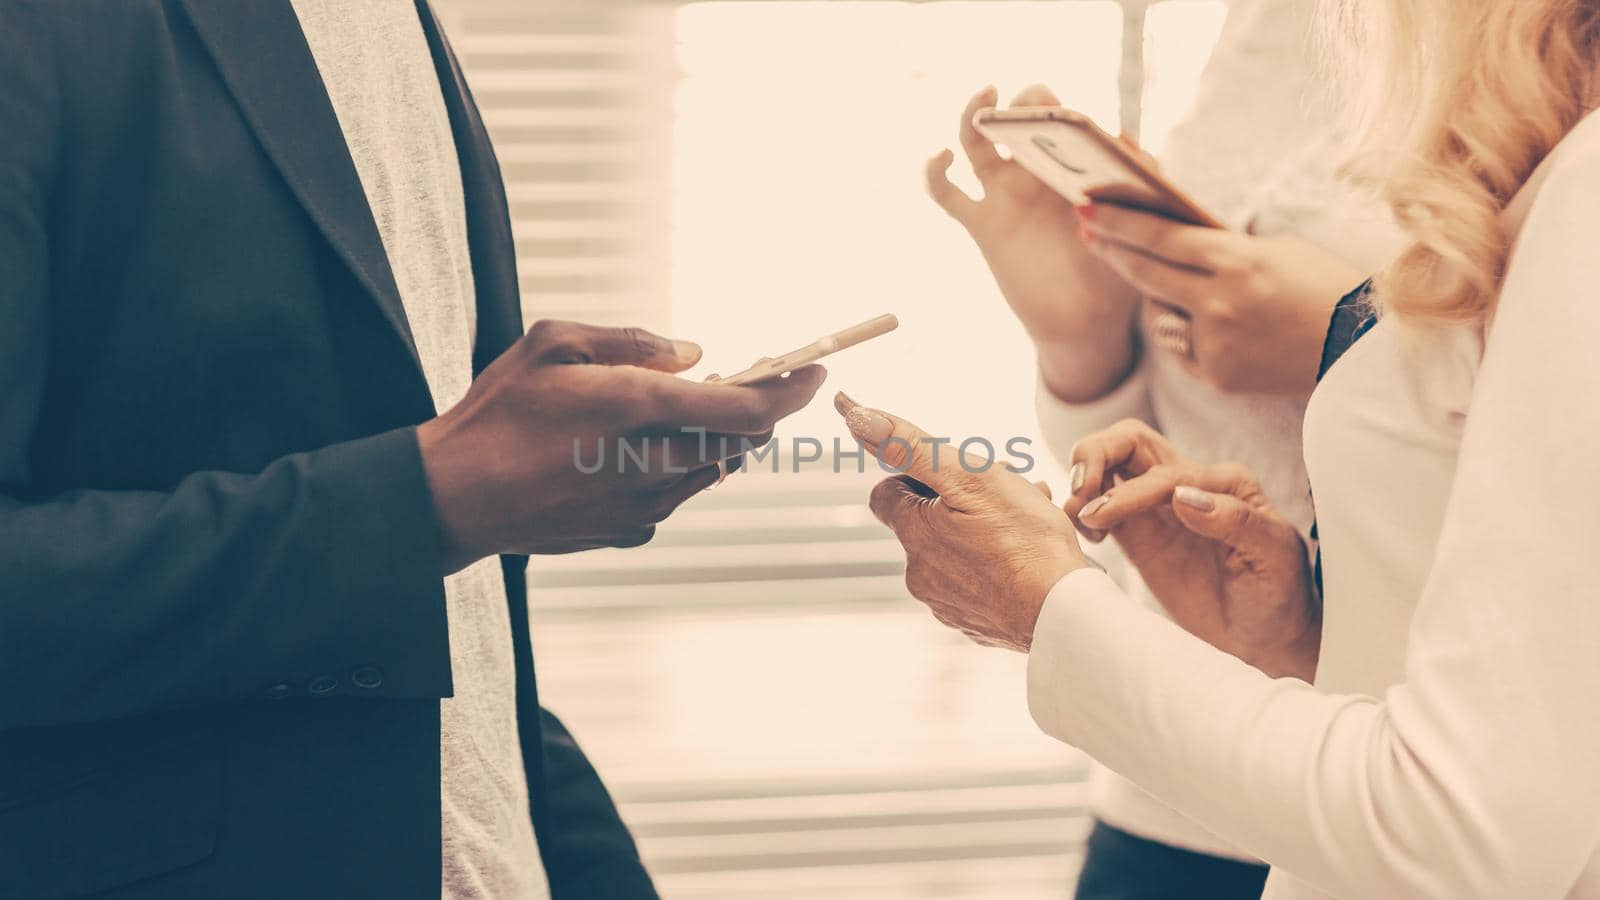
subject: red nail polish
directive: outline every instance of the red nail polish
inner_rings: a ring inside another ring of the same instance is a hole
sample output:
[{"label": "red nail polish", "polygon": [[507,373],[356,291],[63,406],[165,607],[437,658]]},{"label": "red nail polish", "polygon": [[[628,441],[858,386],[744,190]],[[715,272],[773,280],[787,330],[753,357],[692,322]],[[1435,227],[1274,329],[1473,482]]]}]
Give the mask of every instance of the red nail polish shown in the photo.
[{"label": "red nail polish", "polygon": [[1083,205],[1075,206],[1075,210],[1078,216],[1083,219],[1092,221],[1095,215],[1096,207],[1092,204],[1085,204]]}]

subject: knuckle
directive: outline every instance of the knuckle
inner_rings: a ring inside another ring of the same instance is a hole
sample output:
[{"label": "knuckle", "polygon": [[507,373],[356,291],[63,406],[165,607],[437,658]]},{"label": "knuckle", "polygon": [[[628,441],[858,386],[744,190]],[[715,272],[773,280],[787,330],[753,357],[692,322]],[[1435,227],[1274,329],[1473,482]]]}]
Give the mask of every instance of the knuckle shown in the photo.
[{"label": "knuckle", "polygon": [[578,329],[574,323],[562,320],[542,319],[535,323],[533,330],[539,337],[540,342],[547,345],[558,345],[574,341]]},{"label": "knuckle", "polygon": [[1235,262],[1236,270],[1249,277],[1257,279],[1267,277],[1271,271],[1270,259],[1268,255],[1257,251],[1253,247],[1249,250],[1237,253],[1237,258]]},{"label": "knuckle", "polygon": [[869,497],[869,505],[872,510],[882,520],[887,521],[887,517],[893,508],[898,505],[901,490],[898,483],[891,479],[885,479],[874,486]]},{"label": "knuckle", "polygon": [[1219,463],[1213,470],[1222,478],[1231,483],[1243,486],[1253,486],[1255,481],[1253,474],[1248,468],[1236,462]]},{"label": "knuckle", "polygon": [[1247,297],[1259,297],[1271,295],[1274,290],[1269,273],[1259,264],[1249,266],[1237,274],[1241,287],[1240,295]]},{"label": "knuckle", "polygon": [[1224,275],[1239,276],[1246,276],[1262,270],[1262,257],[1253,251],[1248,244],[1242,246],[1232,241],[1218,244],[1212,248],[1210,254],[1213,266]]},{"label": "knuckle", "polygon": [[552,329],[556,329],[560,325],[556,321],[548,319],[538,319],[527,331],[527,337],[535,344],[545,343],[549,341]]},{"label": "knuckle", "polygon": [[616,537],[610,542],[611,546],[624,549],[642,546],[649,543],[654,537],[656,533],[655,525],[646,525],[641,527],[629,530]]},{"label": "knuckle", "polygon": [[893,434],[879,446],[877,453],[880,460],[892,470],[905,471],[909,470],[917,460],[915,445],[908,442],[902,435]]},{"label": "knuckle", "polygon": [[634,326],[619,328],[618,337],[623,345],[633,354],[640,358],[649,358],[657,354],[660,348],[660,342],[656,336],[642,328]]},{"label": "knuckle", "polygon": [[1213,296],[1200,304],[1201,315],[1214,324],[1230,324],[1238,320],[1238,308],[1235,302],[1227,297]]},{"label": "knuckle", "polygon": [[[765,447],[774,440],[775,432],[771,427],[766,430],[746,435],[741,435],[738,440],[729,442],[728,447],[729,452],[736,453],[742,450],[747,446],[752,449]],[[720,455],[720,448],[713,446],[708,448],[707,456],[715,457]]]},{"label": "knuckle", "polygon": [[542,362],[565,362],[580,363],[587,362],[589,358],[588,349],[580,337],[581,327],[568,321],[544,319],[535,322],[528,332],[531,348]]},{"label": "knuckle", "polygon": [[1209,263],[1215,273],[1223,279],[1238,279],[1248,275],[1249,268],[1244,257],[1233,251],[1221,247],[1213,248],[1209,256]]},{"label": "knuckle", "polygon": [[910,562],[907,567],[904,578],[905,588],[914,597],[921,598],[926,596],[926,588],[928,584],[928,579],[921,565],[915,562]]},{"label": "knuckle", "polygon": [[770,412],[767,401],[757,391],[741,390],[719,401],[718,416],[728,432],[744,436],[758,436],[774,430],[776,416]]},{"label": "knuckle", "polygon": [[629,511],[628,518],[631,523],[653,526],[667,519],[676,508],[676,503],[671,495],[670,490],[677,480],[670,480],[665,482],[644,482],[637,485],[635,493],[628,498],[625,506]]},{"label": "knuckle", "polygon": [[677,509],[679,502],[676,498],[669,495],[658,495],[650,500],[645,506],[643,520],[646,524],[653,526],[667,520]]},{"label": "knuckle", "polygon": [[1141,437],[1156,433],[1147,423],[1137,418],[1124,418],[1113,424],[1106,433],[1122,436],[1133,437]]},{"label": "knuckle", "polygon": [[775,427],[777,415],[773,407],[757,395],[741,400],[735,412],[742,433],[751,434],[760,434],[772,431]]},{"label": "knuckle", "polygon": [[1179,482],[1184,474],[1184,467],[1178,464],[1170,463],[1162,463],[1151,467],[1141,476],[1157,481]]}]

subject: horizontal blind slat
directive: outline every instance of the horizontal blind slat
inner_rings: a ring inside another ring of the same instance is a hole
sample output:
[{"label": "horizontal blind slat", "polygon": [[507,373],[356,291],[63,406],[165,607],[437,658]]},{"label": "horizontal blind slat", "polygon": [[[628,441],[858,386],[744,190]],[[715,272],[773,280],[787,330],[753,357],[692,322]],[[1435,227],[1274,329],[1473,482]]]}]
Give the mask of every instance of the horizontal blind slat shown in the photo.
[{"label": "horizontal blind slat", "polygon": [[657,328],[666,321],[665,220],[669,194],[669,138],[673,45],[670,10],[647,11],[626,3],[586,2],[525,3],[520,0],[438,0],[497,153],[511,209],[525,319],[567,318],[606,324],[633,323]]}]

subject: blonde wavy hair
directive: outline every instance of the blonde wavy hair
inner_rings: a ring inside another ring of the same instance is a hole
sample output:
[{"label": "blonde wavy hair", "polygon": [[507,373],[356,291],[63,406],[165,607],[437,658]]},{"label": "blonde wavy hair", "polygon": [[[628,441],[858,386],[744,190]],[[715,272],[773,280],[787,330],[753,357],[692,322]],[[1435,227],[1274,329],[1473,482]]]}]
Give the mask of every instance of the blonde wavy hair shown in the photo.
[{"label": "blonde wavy hair", "polygon": [[1360,101],[1359,137],[1347,173],[1376,191],[1414,242],[1377,279],[1375,299],[1385,310],[1411,321],[1487,323],[1499,290],[1510,246],[1500,214],[1542,159],[1594,105],[1600,57],[1600,0],[1323,0],[1333,7],[1345,83],[1371,85]]}]

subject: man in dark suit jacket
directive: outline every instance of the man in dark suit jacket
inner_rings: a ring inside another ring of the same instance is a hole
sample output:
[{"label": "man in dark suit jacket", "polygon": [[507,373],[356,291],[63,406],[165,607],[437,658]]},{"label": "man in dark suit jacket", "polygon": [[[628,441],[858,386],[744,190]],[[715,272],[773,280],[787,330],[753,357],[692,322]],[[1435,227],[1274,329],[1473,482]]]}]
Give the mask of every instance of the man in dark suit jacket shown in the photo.
[{"label": "man in dark suit jacket", "polygon": [[[569,735],[536,701],[521,555],[640,544],[677,505],[717,479],[717,434],[758,440],[821,385],[817,368],[755,388],[694,384],[677,377],[699,350],[637,331],[542,322],[523,336],[510,228],[498,167],[457,63],[425,2],[415,4],[459,169],[477,337],[466,353],[476,377],[461,403],[436,411],[402,295],[344,133],[290,0],[0,0],[0,772],[0,898],[431,898],[472,893],[441,882],[441,706],[453,689],[445,576],[500,555],[521,766],[538,854],[555,898],[651,898],[655,892],[603,786]],[[578,472],[574,446],[655,437],[649,470]]]}]

